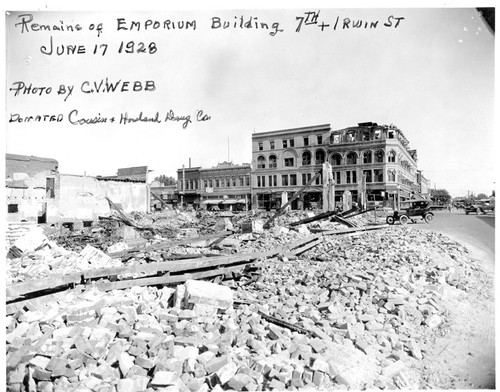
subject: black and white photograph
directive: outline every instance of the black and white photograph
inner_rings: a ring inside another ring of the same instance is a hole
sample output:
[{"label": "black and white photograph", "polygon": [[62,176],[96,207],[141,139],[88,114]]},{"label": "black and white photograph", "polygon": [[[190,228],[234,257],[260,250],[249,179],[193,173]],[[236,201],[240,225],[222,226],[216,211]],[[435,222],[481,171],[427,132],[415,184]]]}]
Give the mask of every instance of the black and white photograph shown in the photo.
[{"label": "black and white photograph", "polygon": [[5,207],[2,215],[5,295],[5,379],[7,392],[152,392],[394,390],[476,390],[496,388],[495,299],[495,199],[497,154],[495,150],[495,8],[487,3],[381,4],[310,3],[181,3],[168,5],[83,3],[76,5],[9,1],[4,11],[5,73]]}]

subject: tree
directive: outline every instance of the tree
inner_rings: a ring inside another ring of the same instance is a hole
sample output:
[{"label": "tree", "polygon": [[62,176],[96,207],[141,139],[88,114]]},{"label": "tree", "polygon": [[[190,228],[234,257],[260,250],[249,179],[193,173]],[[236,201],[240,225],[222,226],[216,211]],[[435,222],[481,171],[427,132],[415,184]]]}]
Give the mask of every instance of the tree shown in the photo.
[{"label": "tree", "polygon": [[175,178],[170,176],[167,176],[163,174],[162,175],[155,177],[154,180],[159,182],[164,185],[175,185],[177,182]]},{"label": "tree", "polygon": [[478,199],[484,199],[488,197],[485,193],[479,193],[477,196]]},{"label": "tree", "polygon": [[435,204],[447,204],[451,201],[451,197],[448,191],[444,189],[431,189],[430,192],[431,198]]}]

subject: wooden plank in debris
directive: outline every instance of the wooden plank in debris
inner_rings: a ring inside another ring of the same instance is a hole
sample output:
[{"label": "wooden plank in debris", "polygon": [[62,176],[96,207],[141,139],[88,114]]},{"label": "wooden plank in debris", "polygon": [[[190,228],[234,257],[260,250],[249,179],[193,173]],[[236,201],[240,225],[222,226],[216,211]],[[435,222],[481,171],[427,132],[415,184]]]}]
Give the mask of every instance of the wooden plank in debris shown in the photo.
[{"label": "wooden plank in debris", "polygon": [[102,283],[98,283],[92,286],[102,291],[108,291],[116,289],[123,289],[138,286],[165,285],[185,282],[190,279],[202,279],[242,271],[245,267],[245,265],[239,265],[223,268],[219,268],[208,271],[180,274],[182,275],[166,275],[158,277],[153,277],[141,278],[119,281]]},{"label": "wooden plank in debris", "polygon": [[6,304],[6,315],[10,315],[15,313],[27,307],[32,308],[41,309],[51,303],[63,300],[66,295],[70,292],[77,294],[81,294],[83,287],[78,285],[77,287],[68,291],[59,292],[50,294],[43,295],[35,298],[27,299],[22,300]]},{"label": "wooden plank in debris", "polygon": [[289,223],[287,226],[291,227],[309,223],[316,221],[325,219],[333,215],[335,215],[338,213],[334,211],[326,211],[328,212],[324,212],[312,217],[303,219],[299,221]]},{"label": "wooden plank in debris", "polygon": [[298,255],[314,247],[323,242],[322,238],[318,238],[318,239],[303,246],[298,248],[291,251],[290,254],[294,255]]},{"label": "wooden plank in debris", "polygon": [[211,267],[215,267],[220,265],[233,264],[239,262],[250,261],[261,258],[270,257],[280,253],[280,249],[275,249],[269,251],[229,256],[207,257],[183,260],[172,262],[156,262],[144,264],[139,264],[123,267],[108,268],[84,271],[84,279],[88,279],[101,277],[112,276],[127,274],[142,273],[151,274],[161,272],[176,272],[193,270]]},{"label": "wooden plank in debris", "polygon": [[339,230],[331,230],[322,232],[323,235],[338,235],[356,232],[360,232],[376,230],[389,227],[389,225],[387,224],[382,224],[380,225],[376,225],[357,227],[347,229]]},{"label": "wooden plank in debris", "polygon": [[356,227],[356,224],[353,223],[344,218],[337,216],[333,216],[332,219],[332,221],[336,221],[337,222],[345,225],[348,227]]},{"label": "wooden plank in debris", "polygon": [[161,250],[166,248],[170,248],[176,246],[189,244],[195,242],[202,241],[215,238],[224,237],[233,233],[231,232],[228,231],[224,232],[196,237],[191,237],[173,241],[165,241],[155,244],[144,246],[140,246],[136,247],[126,250],[117,252],[109,253],[107,254],[112,258],[117,258],[122,257],[128,254],[136,252],[145,252]]},{"label": "wooden plank in debris", "polygon": [[28,294],[44,290],[53,289],[62,286],[81,283],[82,273],[80,272],[66,275],[59,275],[49,276],[42,279],[32,280],[20,283],[16,283],[6,286],[6,298],[17,298],[22,296]]}]

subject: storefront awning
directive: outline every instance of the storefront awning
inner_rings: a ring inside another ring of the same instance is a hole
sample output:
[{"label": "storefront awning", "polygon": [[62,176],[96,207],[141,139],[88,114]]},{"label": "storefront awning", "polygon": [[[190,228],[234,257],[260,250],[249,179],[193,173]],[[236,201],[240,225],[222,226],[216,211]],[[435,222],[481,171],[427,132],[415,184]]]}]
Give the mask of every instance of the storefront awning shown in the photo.
[{"label": "storefront awning", "polygon": [[219,204],[224,201],[223,200],[211,199],[213,200],[209,199],[201,202],[201,204],[206,205],[215,205]]},{"label": "storefront awning", "polygon": [[235,199],[225,199],[227,200],[223,200],[222,203],[223,204],[236,204],[237,200]]}]

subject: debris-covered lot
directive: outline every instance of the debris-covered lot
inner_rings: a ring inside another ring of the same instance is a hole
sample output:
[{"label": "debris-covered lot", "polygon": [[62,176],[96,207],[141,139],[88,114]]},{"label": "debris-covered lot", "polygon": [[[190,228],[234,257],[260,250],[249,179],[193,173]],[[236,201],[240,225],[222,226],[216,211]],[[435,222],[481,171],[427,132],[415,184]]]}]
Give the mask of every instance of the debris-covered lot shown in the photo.
[{"label": "debris-covered lot", "polygon": [[456,319],[449,316],[458,302],[479,303],[492,300],[493,277],[485,273],[462,245],[443,236],[402,226],[380,227],[383,219],[364,214],[351,218],[354,229],[337,222],[319,221],[290,227],[289,223],[305,218],[305,214],[292,212],[275,220],[273,227],[264,230],[265,215],[168,212],[151,216],[132,216],[125,226],[122,218],[106,219],[78,233],[50,228],[34,228],[19,235],[7,253],[7,389],[11,391],[175,391],[244,390],[419,389],[452,387],[452,371],[437,378],[435,369],[428,368],[435,356],[436,341],[452,333]]}]

